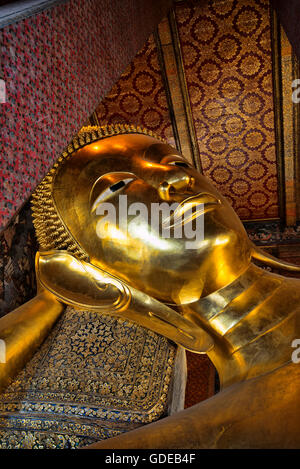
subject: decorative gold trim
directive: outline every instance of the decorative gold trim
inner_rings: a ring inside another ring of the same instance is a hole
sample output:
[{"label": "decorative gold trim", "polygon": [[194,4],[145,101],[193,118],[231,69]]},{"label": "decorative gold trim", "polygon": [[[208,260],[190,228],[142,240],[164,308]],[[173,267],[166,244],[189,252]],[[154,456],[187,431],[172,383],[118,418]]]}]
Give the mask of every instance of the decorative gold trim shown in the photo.
[{"label": "decorative gold trim", "polygon": [[[299,130],[300,126],[300,103],[293,103],[293,126],[294,148],[294,171],[295,179],[294,177],[295,191],[296,213],[296,221],[300,221],[300,134]],[[293,50],[292,62],[293,72],[293,80],[300,78],[300,70],[299,61]]]},{"label": "decorative gold trim", "polygon": [[282,83],[281,54],[280,24],[276,12],[274,8],[270,7],[271,42],[272,54],[272,66],[273,88],[274,112],[274,119],[275,141],[276,155],[278,178],[278,192],[279,212],[279,216],[282,222],[286,225],[286,205],[285,182],[284,151],[283,138],[284,140],[283,123]]},{"label": "decorative gold trim", "polygon": [[174,47],[176,63],[180,86],[184,103],[185,110],[189,136],[190,140],[190,144],[192,151],[193,162],[195,166],[199,172],[203,173],[202,168],[199,151],[196,135],[190,101],[187,85],[184,69],[183,59],[182,54],[180,43],[179,35],[177,25],[174,8],[169,13],[168,17],[172,39],[172,42]]},{"label": "decorative gold trim", "polygon": [[158,31],[156,30],[153,34],[157,50],[158,60],[162,76],[164,87],[171,123],[176,147],[179,152],[182,152],[181,144],[177,126],[173,104],[170,89],[167,75],[166,70],[164,55]]},{"label": "decorative gold trim", "polygon": [[282,220],[278,217],[273,217],[275,218],[267,218],[249,219],[244,219],[243,218],[242,223],[252,224],[251,223],[257,224],[255,223],[261,223],[265,222],[269,223],[273,222],[280,223],[281,221]]}]

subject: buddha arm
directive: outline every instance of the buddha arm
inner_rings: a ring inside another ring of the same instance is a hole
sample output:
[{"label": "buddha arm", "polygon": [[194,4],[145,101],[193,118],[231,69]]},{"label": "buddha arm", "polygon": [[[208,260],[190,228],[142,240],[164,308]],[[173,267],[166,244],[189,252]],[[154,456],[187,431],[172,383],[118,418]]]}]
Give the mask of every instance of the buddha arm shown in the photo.
[{"label": "buddha arm", "polygon": [[56,298],[51,293],[44,290],[38,293],[36,297],[21,306],[15,310],[0,318],[0,345],[1,349],[0,358],[0,390],[7,386],[11,380],[24,366],[47,336],[52,327],[64,309],[64,305],[56,300]]},{"label": "buddha arm", "polygon": [[300,366],[291,362],[270,373],[230,386],[214,396],[189,408],[165,418],[112,438],[100,441],[87,447],[89,449],[157,449],[161,448],[174,449],[216,449],[299,448],[300,442],[299,424],[300,418]]}]

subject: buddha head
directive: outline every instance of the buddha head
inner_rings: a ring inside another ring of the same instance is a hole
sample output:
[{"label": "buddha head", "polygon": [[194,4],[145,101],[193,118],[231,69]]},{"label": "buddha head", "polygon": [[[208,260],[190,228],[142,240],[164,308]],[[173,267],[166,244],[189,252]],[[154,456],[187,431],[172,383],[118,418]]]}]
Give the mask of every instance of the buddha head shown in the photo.
[{"label": "buddha head", "polygon": [[[174,148],[152,133],[138,127],[118,126],[84,128],[73,141],[38,187],[33,198],[33,212],[34,222],[41,250],[67,250],[79,259],[87,261],[159,300],[172,304],[186,304],[205,296],[231,282],[247,268],[251,259],[251,245],[242,224],[227,199]],[[156,216],[157,229],[153,229],[153,216]],[[196,236],[196,229],[201,229],[201,236]],[[120,224],[120,215],[125,223]]]}]

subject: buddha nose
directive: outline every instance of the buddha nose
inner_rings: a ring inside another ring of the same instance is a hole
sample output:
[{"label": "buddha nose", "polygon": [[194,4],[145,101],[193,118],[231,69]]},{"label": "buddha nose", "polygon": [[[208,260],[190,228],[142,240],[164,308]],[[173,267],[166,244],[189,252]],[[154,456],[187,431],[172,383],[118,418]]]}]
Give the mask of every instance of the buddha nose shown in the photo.
[{"label": "buddha nose", "polygon": [[195,181],[195,179],[184,171],[181,169],[168,174],[164,181],[159,185],[158,190],[159,195],[162,200],[168,201],[172,199],[177,195],[187,194],[191,191]]}]

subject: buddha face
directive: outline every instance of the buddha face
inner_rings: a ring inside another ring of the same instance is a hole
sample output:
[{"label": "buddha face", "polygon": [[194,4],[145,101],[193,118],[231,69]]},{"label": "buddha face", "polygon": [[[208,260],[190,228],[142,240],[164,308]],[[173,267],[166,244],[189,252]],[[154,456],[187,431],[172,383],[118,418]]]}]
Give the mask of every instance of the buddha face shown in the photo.
[{"label": "buddha face", "polygon": [[72,235],[89,256],[91,263],[117,276],[140,290],[168,303],[188,304],[232,282],[250,263],[250,244],[242,224],[226,199],[179,153],[172,147],[146,135],[130,134],[110,137],[90,144],[79,150],[63,166],[55,178],[53,190],[54,200],[61,217]]}]

